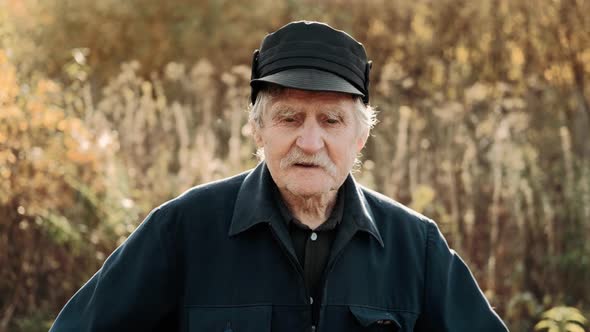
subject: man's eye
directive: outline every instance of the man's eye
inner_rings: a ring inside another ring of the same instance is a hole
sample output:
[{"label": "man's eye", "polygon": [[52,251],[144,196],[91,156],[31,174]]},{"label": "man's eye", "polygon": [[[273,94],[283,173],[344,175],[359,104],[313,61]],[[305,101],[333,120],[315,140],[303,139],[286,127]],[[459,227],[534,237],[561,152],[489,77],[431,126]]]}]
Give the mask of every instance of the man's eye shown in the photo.
[{"label": "man's eye", "polygon": [[285,117],[287,118],[283,118],[283,122],[291,123],[296,121],[295,118],[291,117]]},{"label": "man's eye", "polygon": [[339,122],[339,120],[334,118],[328,118],[330,119],[326,119],[326,122],[329,124],[338,124]]}]

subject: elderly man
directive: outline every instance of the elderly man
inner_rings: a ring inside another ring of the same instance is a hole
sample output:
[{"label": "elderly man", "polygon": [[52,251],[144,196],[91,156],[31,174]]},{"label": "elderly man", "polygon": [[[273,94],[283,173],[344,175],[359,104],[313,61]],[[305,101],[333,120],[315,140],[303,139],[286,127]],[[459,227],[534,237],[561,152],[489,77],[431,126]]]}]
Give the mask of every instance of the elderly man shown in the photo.
[{"label": "elderly man", "polygon": [[507,331],[505,326],[489,305],[463,261],[448,246],[434,222],[390,199],[357,184],[350,173],[375,121],[375,114],[369,104],[369,73],[371,66],[362,45],[347,34],[322,23],[304,21],[291,23],[266,36],[259,51],[254,52],[252,71],[252,107],[250,117],[256,143],[264,160],[255,169],[228,179],[199,186],[155,209],[122,246],[109,257],[102,268],[78,291],[61,312],[51,331],[233,331],[237,332],[294,331]]}]

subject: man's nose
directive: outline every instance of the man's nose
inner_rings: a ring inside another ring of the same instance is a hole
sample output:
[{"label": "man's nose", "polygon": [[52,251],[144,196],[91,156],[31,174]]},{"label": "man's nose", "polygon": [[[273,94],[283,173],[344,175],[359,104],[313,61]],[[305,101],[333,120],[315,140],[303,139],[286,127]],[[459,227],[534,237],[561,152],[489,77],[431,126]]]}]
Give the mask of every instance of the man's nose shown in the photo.
[{"label": "man's nose", "polygon": [[316,153],[324,147],[324,142],[323,138],[322,131],[319,125],[313,121],[306,121],[301,129],[300,133],[296,141],[296,145],[304,152],[310,154]]}]

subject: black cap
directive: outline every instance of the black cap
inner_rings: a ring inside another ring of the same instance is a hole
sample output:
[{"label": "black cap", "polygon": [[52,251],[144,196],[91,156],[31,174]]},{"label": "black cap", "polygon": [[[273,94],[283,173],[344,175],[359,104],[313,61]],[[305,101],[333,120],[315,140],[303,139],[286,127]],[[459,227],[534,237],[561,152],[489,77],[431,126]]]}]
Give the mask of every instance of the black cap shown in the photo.
[{"label": "black cap", "polygon": [[344,31],[337,30],[324,23],[311,21],[298,21],[287,24],[264,38],[259,49],[254,52],[252,64],[251,91],[251,100],[254,105],[258,91],[263,83],[271,83],[290,88],[318,91],[329,91],[342,92],[362,96],[364,102],[369,103],[369,73],[372,64],[368,59],[363,45],[357,41]]}]

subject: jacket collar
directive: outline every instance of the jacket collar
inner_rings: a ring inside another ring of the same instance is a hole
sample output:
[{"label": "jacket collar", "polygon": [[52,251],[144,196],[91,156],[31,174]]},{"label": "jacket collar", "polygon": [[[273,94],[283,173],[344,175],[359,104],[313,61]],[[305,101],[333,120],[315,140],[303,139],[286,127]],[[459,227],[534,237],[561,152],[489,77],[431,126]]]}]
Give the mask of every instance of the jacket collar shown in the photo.
[{"label": "jacket collar", "polygon": [[[275,184],[265,163],[262,162],[246,176],[239,190],[236,201],[228,236],[234,236],[262,223],[269,223],[277,232],[284,233],[285,224],[281,219],[281,215],[275,203],[272,190]],[[350,174],[344,184],[346,192],[345,196],[344,217],[340,226],[344,226],[352,232],[363,231],[370,234],[384,247],[383,241],[375,222],[367,201],[361,189]]]}]

